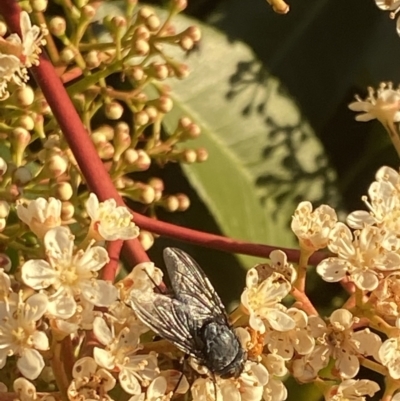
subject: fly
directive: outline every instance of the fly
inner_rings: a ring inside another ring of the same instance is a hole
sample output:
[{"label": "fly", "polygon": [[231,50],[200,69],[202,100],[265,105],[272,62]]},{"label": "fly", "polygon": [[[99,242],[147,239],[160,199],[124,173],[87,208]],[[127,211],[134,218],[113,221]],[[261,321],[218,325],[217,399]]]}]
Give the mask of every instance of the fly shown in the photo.
[{"label": "fly", "polygon": [[173,290],[173,296],[156,293],[151,295],[138,293],[138,296],[133,298],[132,305],[138,317],[159,336],[171,342],[183,352],[195,358],[199,364],[205,366],[213,376],[217,375],[223,378],[237,377],[241,374],[246,358],[246,353],[228,320],[226,311],[217,293],[200,267],[189,255],[177,248],[166,248],[163,253],[164,259]]}]

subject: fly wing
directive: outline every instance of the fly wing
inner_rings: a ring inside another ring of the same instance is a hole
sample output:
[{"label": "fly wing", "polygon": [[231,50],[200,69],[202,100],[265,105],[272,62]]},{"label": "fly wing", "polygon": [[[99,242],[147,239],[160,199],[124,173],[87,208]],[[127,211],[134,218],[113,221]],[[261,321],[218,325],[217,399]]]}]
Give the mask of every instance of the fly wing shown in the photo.
[{"label": "fly wing", "polygon": [[196,307],[182,303],[177,299],[171,298],[162,294],[143,292],[136,290],[132,292],[132,307],[139,319],[158,335],[174,344],[183,352],[191,355],[197,358],[202,358],[203,356],[197,347],[194,341],[194,335],[198,327],[198,322],[196,319],[197,314]]},{"label": "fly wing", "polygon": [[183,303],[189,305],[194,305],[198,310],[197,318],[203,321],[210,318],[220,317],[227,321],[227,318],[224,306],[215,290],[206,276],[198,264],[187,254],[181,250],[176,248],[166,248],[163,253],[165,262],[174,292],[177,299]]}]

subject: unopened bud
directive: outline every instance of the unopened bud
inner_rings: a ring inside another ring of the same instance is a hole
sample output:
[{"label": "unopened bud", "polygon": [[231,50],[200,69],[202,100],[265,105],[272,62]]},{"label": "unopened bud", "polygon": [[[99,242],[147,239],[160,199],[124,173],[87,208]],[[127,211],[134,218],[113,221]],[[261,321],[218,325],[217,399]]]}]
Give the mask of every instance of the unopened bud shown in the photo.
[{"label": "unopened bud", "polygon": [[75,209],[73,204],[71,202],[65,201],[67,202],[62,202],[61,215],[61,220],[63,221],[67,221],[71,220],[74,216]]},{"label": "unopened bud", "polygon": [[64,48],[60,53],[60,57],[63,62],[68,64],[69,63],[75,59],[75,53],[72,49],[68,48]]},{"label": "unopened bud", "polygon": [[146,40],[142,39],[139,39],[134,42],[134,46],[133,47],[135,51],[138,55],[144,56],[148,54],[150,50],[150,46],[148,42]]},{"label": "unopened bud", "polygon": [[187,0],[171,0],[171,6],[174,11],[179,12],[183,11],[187,6]]},{"label": "unopened bud", "polygon": [[187,149],[181,153],[180,156],[180,160],[185,163],[192,164],[190,163],[195,163],[197,160],[197,156],[196,151],[195,151],[192,149]]},{"label": "unopened bud", "polygon": [[141,81],[144,77],[144,71],[142,67],[138,66],[133,66],[131,70],[131,74],[132,78],[136,80],[137,81]]},{"label": "unopened bud", "polygon": [[57,184],[56,191],[56,198],[62,200],[60,201],[65,201],[70,200],[73,195],[73,189],[70,183],[68,182],[61,182]]},{"label": "unopened bud", "polygon": [[[12,266],[12,262],[8,255],[4,254],[5,253],[0,253],[0,268],[4,269],[5,272],[9,272],[10,271]],[[4,230],[5,226],[5,222],[4,222],[4,226],[1,230],[1,227],[3,224],[0,224],[0,229],[1,231]]]},{"label": "unopened bud", "polygon": [[100,158],[104,160],[108,160],[113,158],[115,150],[114,151],[114,146],[110,143],[109,142],[105,142],[96,147],[96,149]]},{"label": "unopened bud", "polygon": [[0,218],[7,218],[10,210],[10,206],[7,201],[0,200]]},{"label": "unopened bud", "polygon": [[178,198],[175,196],[169,196],[163,201],[163,205],[166,210],[170,212],[174,212],[178,210],[179,204]]},{"label": "unopened bud", "polygon": [[144,111],[145,111],[149,118],[150,123],[151,122],[154,122],[158,116],[158,112],[156,108],[152,106],[147,106],[149,107],[146,107]]},{"label": "unopened bud", "polygon": [[159,179],[161,178],[153,177],[148,182],[149,185],[153,187],[156,191],[164,191],[165,188],[163,180]]},{"label": "unopened bud", "polygon": [[24,115],[20,117],[19,116],[17,124],[21,127],[29,131],[33,130],[35,126],[35,122],[31,116],[29,115]]},{"label": "unopened bud", "polygon": [[49,173],[52,178],[56,178],[63,174],[67,171],[68,165],[69,165],[68,158],[59,154],[54,154],[47,159],[45,167]]},{"label": "unopened bud", "polygon": [[15,92],[15,97],[18,105],[22,107],[26,107],[31,105],[35,99],[35,95],[34,91],[31,86],[27,85],[26,85],[19,87]]},{"label": "unopened bud", "polygon": [[139,126],[143,126],[149,123],[149,117],[148,115],[144,110],[140,111],[135,114],[135,118],[134,120],[136,125]]},{"label": "unopened bud", "polygon": [[157,109],[162,113],[167,113],[172,110],[173,106],[173,102],[171,98],[170,97],[166,95],[163,95],[157,100],[156,105]]},{"label": "unopened bud", "polygon": [[161,23],[159,18],[157,15],[153,14],[147,18],[145,23],[147,27],[148,27],[150,31],[155,31],[159,29],[161,25]]},{"label": "unopened bud", "polygon": [[86,66],[90,69],[96,68],[100,66],[101,62],[99,56],[99,52],[96,50],[92,50],[85,55],[85,58]]},{"label": "unopened bud", "polygon": [[45,12],[48,4],[48,0],[30,0],[31,6],[32,6],[32,10],[36,12]]},{"label": "unopened bud", "polygon": [[119,160],[119,159],[124,151],[129,148],[129,147],[131,143],[131,139],[129,131],[129,125],[124,122],[119,122],[116,126],[114,130],[115,132],[114,137],[114,141],[115,153],[113,158],[115,161]]},{"label": "unopened bud", "polygon": [[183,36],[180,40],[179,42],[180,46],[183,50],[191,50],[194,46],[194,41],[188,36]]},{"label": "unopened bud", "polygon": [[89,5],[85,5],[81,10],[82,12],[82,16],[83,16],[88,20],[90,20],[95,16],[96,12],[95,8],[93,6]]},{"label": "unopened bud", "polygon": [[93,131],[91,136],[95,135],[99,135],[99,139],[101,137],[100,134],[107,141],[111,141],[114,137],[114,131],[113,127],[107,124],[103,124],[95,130]]},{"label": "unopened bud", "polygon": [[146,251],[151,248],[154,243],[154,236],[149,232],[141,229],[138,238],[138,239],[140,242],[145,251]]},{"label": "unopened bud", "polygon": [[208,151],[204,148],[200,148],[196,150],[197,157],[197,161],[199,162],[203,162],[207,160],[208,158]]},{"label": "unopened bud", "polygon": [[169,71],[167,66],[166,65],[166,64],[154,62],[149,66],[149,74],[150,74],[159,80],[164,80],[169,77],[168,76]]},{"label": "unopened bud", "polygon": [[185,211],[189,208],[190,204],[190,200],[187,195],[183,194],[177,194],[176,196],[178,200],[179,204],[178,209],[180,211]]},{"label": "unopened bud", "polygon": [[154,202],[155,194],[154,188],[148,185],[144,185],[140,192],[139,197],[137,200],[142,203],[147,205],[148,204],[152,204],[150,203]]},{"label": "unopened bud", "polygon": [[124,110],[122,105],[115,101],[113,101],[105,105],[105,116],[111,120],[117,120],[121,118]]},{"label": "unopened bud", "polygon": [[31,134],[24,128],[20,127],[16,128],[12,131],[12,143],[16,145],[13,146],[16,147],[16,146],[25,148],[30,142],[31,138]]},{"label": "unopened bud", "polygon": [[2,21],[0,21],[0,37],[3,37],[7,32],[7,25]]},{"label": "unopened bud", "polygon": [[150,32],[145,26],[141,25],[136,28],[134,32],[134,38],[137,39],[142,39],[146,41],[147,42],[151,35]]},{"label": "unopened bud", "polygon": [[120,28],[125,27],[127,24],[126,18],[125,18],[122,16],[115,16],[114,18],[113,16],[112,23],[113,23],[115,27]]},{"label": "unopened bud", "polygon": [[151,160],[149,156],[144,150],[140,149],[136,151],[138,152],[138,159],[135,164],[141,171],[145,171],[146,170],[150,167],[151,163]]},{"label": "unopened bud", "polygon": [[139,157],[138,152],[134,149],[128,149],[123,153],[123,157],[125,161],[128,165],[132,165],[135,164]]},{"label": "unopened bud", "polygon": [[14,183],[18,186],[23,186],[30,182],[32,179],[32,174],[29,169],[23,166],[15,169],[12,175],[13,183]]},{"label": "unopened bud", "polygon": [[48,25],[48,26],[50,33],[57,37],[64,35],[66,31],[66,22],[64,18],[57,16],[51,19]]},{"label": "unopened bud", "polygon": [[52,113],[50,106],[44,98],[41,98],[40,100],[35,103],[38,105],[38,112],[39,114],[48,115]]},{"label": "unopened bud", "polygon": [[199,27],[195,26],[189,26],[191,27],[187,28],[186,33],[189,37],[190,36],[193,41],[196,42],[200,41],[201,37],[201,31]]},{"label": "unopened bud", "polygon": [[175,73],[177,77],[177,78],[182,79],[186,78],[189,74],[189,69],[188,65],[182,63],[182,64],[177,65],[175,69]]}]

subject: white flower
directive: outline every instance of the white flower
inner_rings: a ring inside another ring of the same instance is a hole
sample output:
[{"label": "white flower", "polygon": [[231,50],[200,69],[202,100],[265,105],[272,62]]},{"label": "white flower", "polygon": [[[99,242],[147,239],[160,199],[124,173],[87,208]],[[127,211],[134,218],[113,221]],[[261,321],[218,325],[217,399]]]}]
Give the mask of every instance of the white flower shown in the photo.
[{"label": "white flower", "polygon": [[351,379],[342,381],[339,385],[333,386],[325,396],[326,401],[365,401],[366,399],[365,395],[372,397],[379,389],[379,385],[373,381],[367,380],[356,380]]},{"label": "white flower", "polygon": [[105,369],[98,367],[94,359],[90,357],[83,357],[75,362],[72,372],[73,379],[70,384],[67,391],[68,399],[73,400],[89,400],[100,399],[104,401],[112,401],[112,399],[107,393],[114,388],[116,381],[112,374]]},{"label": "white flower", "polygon": [[400,1],[398,0],[375,0],[376,5],[381,9],[384,10],[394,10],[400,7]]},{"label": "white flower", "polygon": [[324,248],[327,246],[330,231],[335,225],[337,221],[336,211],[327,205],[321,205],[313,211],[312,203],[305,201],[300,203],[294,213],[291,225],[292,230],[298,238],[301,247],[306,250],[313,251]]},{"label": "white flower", "polygon": [[47,308],[47,296],[43,294],[34,294],[24,302],[22,292],[18,295],[14,293],[5,301],[0,303],[0,370],[4,367],[8,356],[17,355],[17,366],[20,372],[28,379],[33,380],[37,378],[41,372],[44,366],[44,361],[42,356],[37,350],[43,351],[49,349],[49,342],[45,333],[36,329],[37,323],[43,316]]},{"label": "white flower", "polygon": [[[400,177],[398,172],[388,166],[383,166],[377,172],[375,177],[376,179],[370,186],[368,192],[370,200],[366,197],[362,198],[369,211],[355,211],[349,214],[347,221],[350,227],[360,229],[367,225],[375,225],[394,233],[400,232]],[[395,237],[392,242],[390,250],[400,248],[400,239]]]},{"label": "white flower", "polygon": [[341,377],[347,379],[352,378],[358,373],[360,365],[358,357],[361,355],[378,357],[378,353],[381,343],[379,336],[366,329],[354,332],[352,328],[353,324],[358,321],[348,310],[342,309],[338,309],[332,313],[328,325],[318,316],[309,316],[309,322],[311,333],[316,341],[316,345],[311,353],[299,359],[294,361],[293,366],[294,374],[297,379],[303,381],[309,381],[316,377],[319,371],[328,365],[331,356],[335,361],[335,367]]},{"label": "white flower", "polygon": [[121,280],[116,285],[119,290],[120,299],[129,304],[133,294],[134,290],[140,290],[141,293],[148,292],[153,293],[155,286],[159,287],[162,285],[162,281],[163,273],[159,268],[155,267],[154,263],[150,262],[144,262],[135,266],[130,273]]},{"label": "white flower", "polygon": [[257,270],[253,268],[248,271],[246,278],[246,287],[241,297],[241,303],[250,316],[249,322],[251,327],[255,330],[264,333],[266,328],[264,323],[264,319],[274,330],[284,331],[294,329],[295,323],[293,319],[285,313],[286,308],[279,302],[288,294],[291,289],[291,284],[281,275],[276,272],[259,284],[259,279]]},{"label": "white flower", "polygon": [[291,308],[286,313],[294,320],[296,325],[293,329],[285,331],[279,331],[271,329],[267,330],[265,337],[265,343],[271,353],[281,356],[283,359],[288,360],[292,359],[295,351],[300,355],[309,354],[313,349],[315,343],[313,338],[309,332],[307,325],[308,323],[308,318],[306,313],[296,308]]},{"label": "white flower", "polygon": [[270,378],[268,382],[264,387],[263,398],[266,401],[282,401],[286,400],[288,394],[287,390],[282,381],[275,378],[276,377],[282,377],[287,374],[287,370],[284,359],[278,355],[274,354],[268,354],[263,357],[263,361],[270,375]]},{"label": "white flower", "polygon": [[381,83],[379,89],[375,92],[373,88],[369,87],[368,90],[368,96],[364,101],[356,95],[356,102],[351,103],[348,107],[353,111],[359,112],[363,113],[356,116],[356,120],[365,122],[373,119],[377,119],[384,125],[393,124],[393,122],[400,122],[400,91],[393,89],[393,84],[389,82],[387,83]]},{"label": "white flower", "polygon": [[13,384],[13,388],[15,392],[18,396],[18,401],[34,401],[38,399],[37,395],[36,388],[33,384],[26,379],[22,377],[20,377],[15,380]]},{"label": "white flower", "polygon": [[394,233],[390,233],[376,227],[370,226],[366,226],[362,229],[354,232],[354,236],[348,227],[342,223],[337,223],[330,236],[331,240],[328,247],[332,252],[337,254],[337,257],[331,257],[324,260],[317,266],[317,272],[326,282],[337,282],[341,280],[346,276],[360,289],[370,291],[376,289],[383,272],[387,272],[398,269],[400,265],[400,255],[394,252],[388,250],[393,242]]},{"label": "white flower", "polygon": [[269,377],[268,370],[261,364],[257,364],[253,362],[247,362],[243,371],[238,378],[223,379],[219,377],[215,377],[215,381],[210,377],[196,379],[191,388],[193,401],[209,401],[213,400],[218,401],[259,401],[262,397],[264,385],[268,383]]},{"label": "white flower", "polygon": [[297,273],[295,269],[292,264],[288,263],[287,256],[283,251],[279,250],[274,250],[269,254],[270,264],[264,263],[255,265],[254,268],[258,274],[258,281],[260,282],[271,276],[275,272],[280,274],[285,277],[287,281],[293,284],[297,277]]},{"label": "white flower", "polygon": [[43,37],[47,32],[46,29],[32,26],[28,15],[24,10],[20,14],[20,24],[22,39],[16,34],[9,35],[6,39],[0,38],[0,100],[6,99],[9,95],[7,91],[7,86],[10,81],[20,86],[24,84],[29,78],[26,68],[39,64],[38,56],[41,52],[40,46],[46,43]]},{"label": "white flower", "polygon": [[117,290],[111,283],[97,279],[98,272],[109,260],[107,252],[104,248],[97,246],[89,247],[85,250],[74,250],[74,237],[66,227],[56,227],[46,233],[44,240],[48,261],[42,260],[28,260],[21,268],[21,278],[25,284],[36,290],[48,289],[50,286],[48,312],[56,317],[67,319],[75,313],[77,305],[75,297],[79,296],[96,306],[108,306],[117,299]]},{"label": "white flower", "polygon": [[110,199],[103,202],[99,203],[97,196],[93,193],[91,193],[86,203],[87,212],[92,220],[91,225],[91,233],[96,240],[101,240],[112,241],[121,239],[122,240],[126,240],[136,238],[139,234],[139,230],[132,220],[132,215],[126,207],[117,205],[115,199]]},{"label": "white flower", "polygon": [[26,206],[20,203],[16,207],[17,215],[24,223],[28,225],[32,232],[34,232],[39,238],[43,238],[47,231],[53,228],[61,225],[61,209],[62,205],[60,200],[50,197],[49,200],[42,198],[38,198],[29,202],[30,203]]},{"label": "white flower", "polygon": [[145,354],[136,354],[140,349],[138,332],[127,327],[123,328],[117,335],[113,327],[109,328],[103,318],[96,317],[93,324],[93,330],[95,335],[102,345],[106,345],[105,349],[95,347],[93,352],[94,358],[98,365],[108,370],[112,370],[116,368],[119,370],[118,378],[121,386],[128,394],[137,395],[141,393],[141,385],[148,386],[150,382],[158,376],[160,372],[157,366],[157,357],[155,353]]},{"label": "white flower", "polygon": [[[382,365],[387,367],[389,374],[393,379],[398,380],[400,379],[400,336],[390,338],[383,342],[379,350],[379,360],[382,364]],[[400,329],[400,323],[398,319],[396,322],[396,327]]]}]

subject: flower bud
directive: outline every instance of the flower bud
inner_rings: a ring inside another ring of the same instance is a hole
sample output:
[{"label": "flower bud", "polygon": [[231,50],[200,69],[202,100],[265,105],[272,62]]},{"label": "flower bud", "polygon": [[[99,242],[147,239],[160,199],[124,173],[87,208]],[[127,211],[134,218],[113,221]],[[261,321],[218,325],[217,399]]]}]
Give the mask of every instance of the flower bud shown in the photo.
[{"label": "flower bud", "polygon": [[156,108],[152,106],[147,106],[149,107],[146,107],[144,111],[145,111],[149,118],[150,123],[151,122],[154,122],[159,114]]},{"label": "flower bud", "polygon": [[139,126],[143,126],[149,123],[149,117],[147,113],[143,110],[141,111],[140,111],[135,114],[135,118],[134,120],[136,125]]},{"label": "flower bud", "polygon": [[121,118],[124,110],[122,105],[115,101],[113,101],[105,105],[105,113],[106,117],[112,120],[117,120]]},{"label": "flower bud", "polygon": [[19,87],[15,92],[15,96],[18,106],[22,107],[26,107],[31,105],[35,99],[35,95],[34,91],[31,86],[27,85],[26,85]]},{"label": "flower bud", "polygon": [[150,203],[154,202],[155,194],[154,188],[148,185],[144,185],[140,190],[139,195],[137,199],[140,202],[147,205],[148,204],[152,204]]},{"label": "flower bud", "polygon": [[196,150],[197,158],[197,162],[203,162],[207,160],[208,158],[208,153],[207,149],[203,148],[200,148]]},{"label": "flower bud", "polygon": [[40,114],[47,115],[52,114],[51,108],[50,107],[46,100],[43,98],[36,102],[36,103],[38,106],[38,113]]},{"label": "flower bud", "polygon": [[74,60],[75,56],[75,52],[71,49],[67,47],[60,52],[60,57],[63,62],[67,64]]},{"label": "flower bud", "polygon": [[70,200],[73,195],[73,189],[70,183],[68,182],[59,182],[61,183],[57,183],[55,196],[56,198],[62,200],[60,201],[65,201]]},{"label": "flower bud", "polygon": [[169,96],[165,95],[161,95],[159,99],[157,99],[156,106],[158,110],[162,113],[167,113],[172,110],[173,106],[173,102],[171,98]]},{"label": "flower bud", "polygon": [[180,46],[182,49],[187,51],[192,49],[194,46],[194,41],[188,36],[183,36],[180,40],[179,42]]},{"label": "flower bud", "polygon": [[141,25],[142,26],[139,26],[135,29],[133,37],[136,39],[142,39],[146,41],[147,42],[151,35],[150,32],[145,26]]},{"label": "flower bud", "polygon": [[140,242],[145,251],[146,251],[152,247],[154,243],[154,236],[149,232],[141,229],[138,238],[138,239]]},{"label": "flower bud", "polygon": [[99,144],[96,148],[96,149],[100,158],[104,160],[108,160],[113,158],[115,150],[114,151],[114,146],[109,142],[105,142],[101,144]]},{"label": "flower bud", "polygon": [[189,68],[187,64],[182,63],[182,64],[177,65],[175,69],[175,73],[177,77],[177,78],[182,79],[186,78],[189,74]]},{"label": "flower bud", "polygon": [[2,158],[0,156],[0,177],[4,175],[7,171],[7,165],[6,161]]},{"label": "flower bud", "polygon": [[75,209],[73,204],[71,202],[67,201],[63,202],[62,201],[61,216],[61,220],[64,221],[68,221],[72,219],[73,218]]},{"label": "flower bud", "polygon": [[128,149],[123,153],[123,157],[125,161],[128,165],[132,165],[136,163],[139,157],[138,152],[134,149]]},{"label": "flower bud", "polygon": [[155,31],[159,29],[161,25],[161,23],[159,18],[157,15],[153,14],[147,18],[145,23],[147,27],[148,27],[150,31]]},{"label": "flower bud", "polygon": [[150,45],[149,44],[146,40],[142,39],[137,39],[139,40],[134,41],[133,48],[137,54],[141,56],[145,56],[149,53],[150,49]]},{"label": "flower bud", "polygon": [[21,165],[24,157],[24,153],[26,148],[29,144],[31,140],[31,135],[25,128],[19,127],[13,130],[10,136],[10,141],[12,149],[13,154],[13,158],[17,166]]},{"label": "flower bud", "polygon": [[163,204],[164,208],[168,211],[170,212],[174,212],[178,210],[179,204],[178,198],[177,197],[172,195],[173,196],[168,196],[168,197],[164,199]]},{"label": "flower bud", "polygon": [[132,78],[136,80],[137,81],[141,81],[144,77],[145,76],[143,68],[139,66],[134,66],[133,68],[132,66],[131,72],[130,70]]},{"label": "flower bud", "polygon": [[81,9],[82,13],[81,15],[87,20],[90,20],[95,16],[96,12],[95,8],[93,6],[89,5],[86,5]]},{"label": "flower bud", "polygon": [[85,56],[85,59],[86,65],[89,69],[93,69],[99,67],[101,63],[99,56],[99,52],[96,50],[91,50],[93,51],[89,51]]},{"label": "flower bud", "polygon": [[190,200],[187,195],[180,193],[181,194],[177,194],[176,196],[178,200],[179,205],[178,206],[178,210],[181,211],[185,211],[189,208],[190,204]]},{"label": "flower bud", "polygon": [[[10,271],[12,266],[12,262],[10,258],[6,254],[2,253],[0,253],[0,268],[4,269],[5,272],[9,272]],[[0,226],[0,231],[2,231],[1,228]],[[1,224],[0,224],[1,227],[3,225]],[[5,225],[3,228],[4,229]]]},{"label": "flower bud", "polygon": [[114,145],[115,149],[114,158],[115,161],[119,160],[119,159],[124,151],[129,148],[129,147],[131,143],[131,139],[129,131],[129,126],[125,122],[121,122],[116,125],[116,126],[114,130],[115,134],[114,135]]},{"label": "flower bud", "polygon": [[12,175],[13,183],[14,183],[18,186],[23,186],[30,182],[32,179],[32,174],[29,169],[25,168],[27,167],[22,166],[15,169]]},{"label": "flower bud", "polygon": [[154,177],[149,180],[148,184],[153,187],[156,191],[164,191],[165,188],[163,180],[159,179],[161,178]]},{"label": "flower bud", "polygon": [[36,12],[45,12],[48,4],[48,0],[30,0],[31,6],[33,11]]},{"label": "flower bud", "polygon": [[196,42],[200,41],[201,37],[201,31],[199,27],[195,26],[191,26],[184,32],[189,36],[190,36],[193,41]]},{"label": "flower bud", "polygon": [[107,124],[103,124],[105,125],[102,125],[92,132],[91,136],[96,138],[97,134],[99,138],[105,138],[101,141],[111,141],[114,137],[114,131],[113,127]]},{"label": "flower bud", "polygon": [[0,218],[7,218],[10,210],[10,206],[7,201],[0,200]]},{"label": "flower bud", "polygon": [[174,12],[180,12],[184,10],[187,6],[187,0],[171,0],[171,6]]},{"label": "flower bud", "polygon": [[0,21],[0,37],[4,37],[4,36],[7,32],[7,25],[2,21]]},{"label": "flower bud", "polygon": [[195,150],[191,149],[186,149],[179,155],[180,157],[179,156],[180,161],[184,162],[189,164],[194,163],[197,161],[197,155]]},{"label": "flower bud", "polygon": [[67,171],[69,164],[68,158],[59,154],[54,154],[47,159],[46,162],[45,168],[46,170],[52,178],[56,178],[63,174]]},{"label": "flower bud", "polygon": [[165,63],[160,63],[154,62],[149,66],[148,71],[149,75],[153,76],[159,80],[164,80],[169,77],[168,76],[169,72],[168,68]]},{"label": "flower bud", "polygon": [[48,26],[50,33],[57,37],[65,35],[66,29],[66,22],[64,18],[57,16],[51,19],[48,25]]},{"label": "flower bud", "polygon": [[116,16],[112,18],[112,21],[111,21],[116,28],[121,28],[126,27],[127,23],[126,18],[125,18],[121,16]]},{"label": "flower bud", "polygon": [[24,115],[20,117],[19,116],[17,123],[17,125],[23,128],[28,131],[30,131],[34,129],[35,127],[35,122],[31,116],[29,115]]},{"label": "flower bud", "polygon": [[147,170],[150,166],[151,164],[151,160],[147,153],[144,150],[140,149],[138,150],[137,151],[138,155],[138,159],[136,162],[137,167],[142,171],[143,171]]}]

